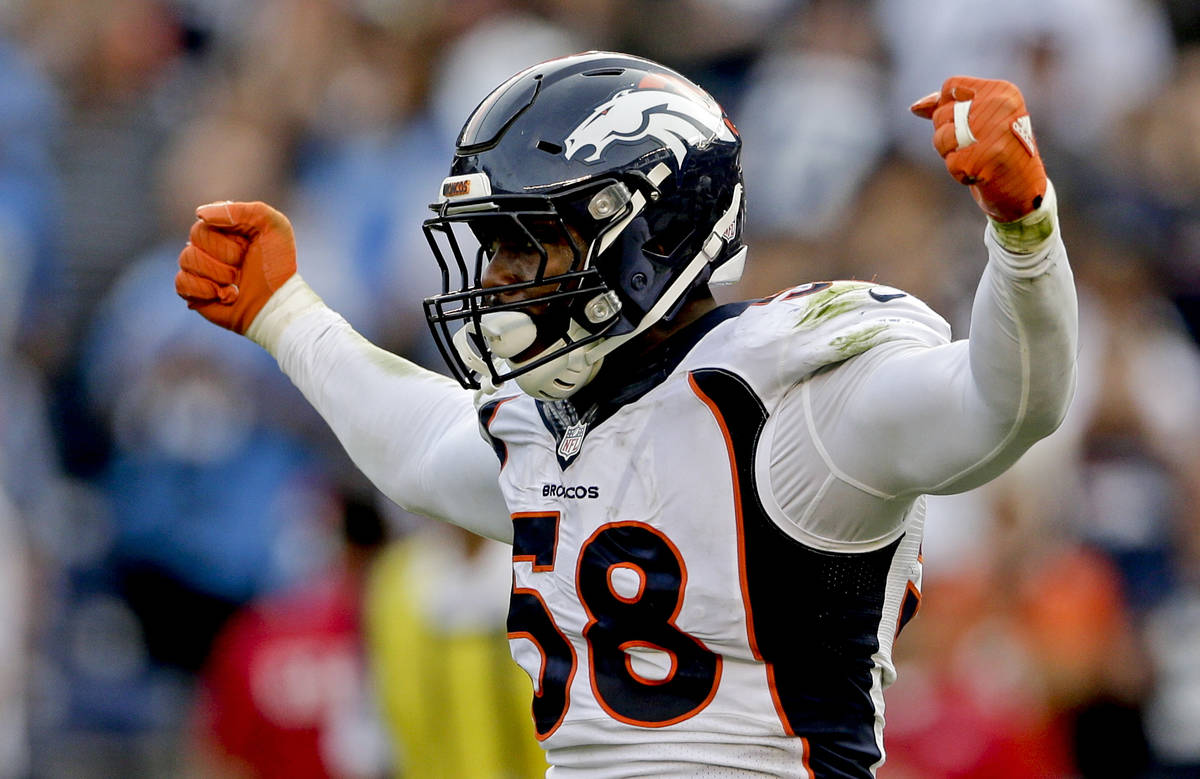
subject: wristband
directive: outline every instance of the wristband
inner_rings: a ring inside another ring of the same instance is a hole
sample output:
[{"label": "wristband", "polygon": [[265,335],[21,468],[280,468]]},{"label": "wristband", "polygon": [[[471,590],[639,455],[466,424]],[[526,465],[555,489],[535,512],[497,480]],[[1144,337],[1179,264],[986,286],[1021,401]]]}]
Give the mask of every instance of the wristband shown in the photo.
[{"label": "wristband", "polygon": [[271,296],[247,329],[245,335],[275,356],[275,350],[280,338],[289,325],[302,314],[314,308],[326,305],[321,299],[302,278],[299,273],[295,273]]}]

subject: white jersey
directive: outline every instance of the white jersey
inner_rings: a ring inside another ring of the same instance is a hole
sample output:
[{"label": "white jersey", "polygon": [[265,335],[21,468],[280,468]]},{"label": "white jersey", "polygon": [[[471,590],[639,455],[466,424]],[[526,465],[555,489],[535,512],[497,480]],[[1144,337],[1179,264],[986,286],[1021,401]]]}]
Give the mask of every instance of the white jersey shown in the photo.
[{"label": "white jersey", "polygon": [[1072,277],[1057,230],[1032,252],[1010,253],[987,228],[988,262],[976,293],[969,340],[950,341],[947,325],[924,305],[895,289],[850,282],[808,284],[741,308],[723,307],[672,336],[644,370],[615,380],[607,369],[568,402],[541,404],[504,387],[475,401],[453,382],[369,345],[295,277],[273,297],[248,333],[270,350],[379,489],[402,506],[514,544],[509,628],[514,656],[535,682],[532,713],[555,776],[753,776],[870,777],[883,760],[883,688],[893,679],[892,642],[919,602],[923,494],[962,492],[996,476],[1060,423],[1073,392],[1077,323]]},{"label": "white jersey", "polygon": [[[585,768],[589,775],[689,775],[735,769],[784,776],[866,776],[881,759],[881,687],[892,676],[891,644],[902,623],[916,610],[920,581],[921,501],[908,501],[892,534],[867,550],[839,551],[816,547],[793,522],[771,515],[780,504],[770,476],[772,430],[779,422],[805,430],[803,418],[776,415],[812,373],[886,342],[910,341],[927,347],[949,341],[949,327],[925,306],[894,289],[857,282],[825,282],[796,288],[754,305],[722,308],[673,338],[674,352],[651,365],[635,399],[593,405],[580,419],[572,402],[544,404],[522,394],[488,398],[480,407],[481,420],[503,463],[499,481],[513,520],[514,585],[508,626],[514,656],[535,681],[534,719],[550,760],[564,776]],[[824,468],[817,445],[792,445],[784,469],[793,474]]]}]

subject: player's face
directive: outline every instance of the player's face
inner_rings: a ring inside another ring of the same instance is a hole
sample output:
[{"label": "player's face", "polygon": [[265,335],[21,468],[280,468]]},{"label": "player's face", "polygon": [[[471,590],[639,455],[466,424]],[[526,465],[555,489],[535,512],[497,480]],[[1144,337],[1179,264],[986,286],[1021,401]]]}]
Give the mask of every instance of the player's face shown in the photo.
[{"label": "player's face", "polygon": [[[501,232],[490,240],[490,245],[486,247],[491,258],[482,275],[482,285],[486,290],[566,273],[571,269],[575,256],[569,236],[559,225],[544,223],[531,225],[528,234],[518,230]],[[546,284],[515,290],[505,290],[495,294],[496,302],[506,303],[532,299],[555,291],[557,284]],[[545,309],[544,305],[531,305],[526,312],[533,316]],[[542,254],[530,239],[530,233],[545,252],[544,267]]]},{"label": "player's face", "polygon": [[[487,245],[490,260],[481,277],[482,288],[497,291],[489,295],[489,304],[504,304],[533,301],[568,287],[578,282],[553,282],[512,289],[507,287],[565,274],[578,265],[576,261],[582,242],[578,235],[558,222],[528,225],[528,233],[522,230],[504,231],[492,238]],[[529,347],[514,357],[514,361],[528,360],[542,352],[558,339],[565,324],[565,304],[562,300],[554,302],[533,302],[519,309],[539,323],[537,338]]]}]

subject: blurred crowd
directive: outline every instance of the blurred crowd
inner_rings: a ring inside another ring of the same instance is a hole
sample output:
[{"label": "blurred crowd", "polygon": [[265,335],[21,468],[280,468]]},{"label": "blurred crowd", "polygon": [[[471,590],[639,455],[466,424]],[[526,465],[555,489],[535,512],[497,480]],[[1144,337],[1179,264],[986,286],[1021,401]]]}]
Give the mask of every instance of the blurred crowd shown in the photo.
[{"label": "blurred crowd", "polygon": [[419,226],[447,168],[461,121],[495,84],[533,62],[586,49],[619,49],[669,63],[710,90],[739,125],[745,144],[750,259],[745,281],[720,295],[743,299],[819,278],[872,278],[922,296],[965,336],[974,285],[982,268],[984,220],[932,151],[929,126],[905,109],[954,73],[1011,79],[1023,87],[1058,199],[1081,301],[1080,384],[1068,421],[1001,479],[973,493],[929,499],[923,608],[897,645],[900,676],[888,700],[887,779],[1200,776],[1200,367],[1200,6],[1192,0],[170,0],[6,0],[0,13],[0,778],[144,776],[529,777],[545,770],[526,715],[530,683],[508,659],[503,627],[510,578],[505,548],[405,514],[375,494],[266,353],[190,313],[173,292],[174,265],[197,204],[219,199],[266,200],[286,211],[297,230],[302,274],[322,297],[372,340],[440,371],[419,307],[439,281]]}]

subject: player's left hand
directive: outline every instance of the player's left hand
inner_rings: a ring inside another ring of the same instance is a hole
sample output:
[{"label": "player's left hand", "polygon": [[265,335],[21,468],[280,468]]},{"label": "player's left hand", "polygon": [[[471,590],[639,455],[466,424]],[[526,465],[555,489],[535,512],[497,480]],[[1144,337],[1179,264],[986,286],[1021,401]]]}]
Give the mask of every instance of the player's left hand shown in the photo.
[{"label": "player's left hand", "polygon": [[999,222],[1012,222],[1024,217],[1040,205],[1047,189],[1047,180],[1023,97],[1016,86],[1006,81],[956,76],[945,80],[941,90],[917,101],[909,108],[913,113],[934,122],[933,146],[943,158],[950,174],[961,183],[969,186],[977,204],[993,219]]}]

